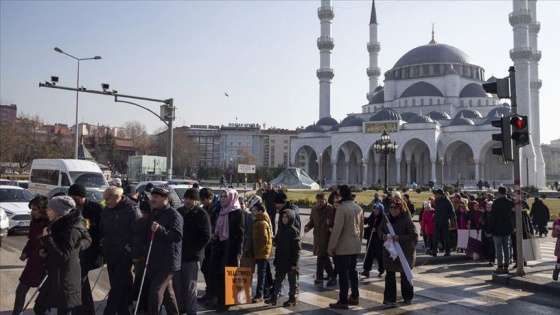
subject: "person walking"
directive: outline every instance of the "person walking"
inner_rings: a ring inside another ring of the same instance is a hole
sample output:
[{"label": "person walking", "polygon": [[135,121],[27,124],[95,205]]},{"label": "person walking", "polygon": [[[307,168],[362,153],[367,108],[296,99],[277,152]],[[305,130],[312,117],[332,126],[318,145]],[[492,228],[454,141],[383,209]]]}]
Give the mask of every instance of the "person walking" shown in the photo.
[{"label": "person walking", "polygon": [[36,314],[49,315],[51,308],[56,308],[59,315],[72,314],[75,307],[82,305],[81,283],[80,251],[87,249],[91,243],[91,238],[83,223],[80,213],[75,210],[76,205],[72,198],[65,195],[51,198],[47,206],[47,215],[51,223],[49,227],[45,227],[40,241],[41,245],[40,255],[45,257],[45,265],[48,276],[40,290],[33,309]]},{"label": "person walking", "polygon": [[[414,224],[409,216],[402,207],[401,203],[392,202],[389,207],[389,214],[381,224],[378,232],[380,236],[385,242],[389,237],[394,242],[398,242],[401,247],[408,264],[411,269],[414,267],[416,256],[416,247],[418,240],[418,235]],[[396,272],[400,272],[401,284],[401,294],[405,305],[411,304],[414,294],[412,285],[409,281],[404,273],[400,258],[393,260],[390,256],[389,251],[385,248],[383,254],[384,266],[386,270],[385,285],[383,304],[390,306],[395,306],[397,301]],[[388,222],[392,225],[395,236],[389,235]]]},{"label": "person walking", "polygon": [[439,243],[441,242],[445,251],[444,256],[450,256],[450,238],[449,233],[450,225],[450,221],[454,216],[454,211],[453,206],[451,202],[445,193],[442,189],[438,189],[435,194],[436,198],[434,202],[434,225],[435,229],[434,238],[434,248],[431,253],[435,258],[437,255],[437,248]]},{"label": "person walking", "polygon": [[76,308],[76,312],[83,315],[95,315],[95,309],[91,286],[88,275],[90,271],[101,267],[100,256],[100,236],[99,227],[103,208],[99,203],[87,199],[86,189],[84,185],[80,184],[72,184],[68,190],[68,195],[73,199],[76,204],[76,209],[82,216],[86,223],[86,227],[92,239],[91,246],[81,253],[80,258],[81,264],[82,286],[82,305]]},{"label": "person walking", "polygon": [[[336,309],[348,309],[350,305],[359,305],[358,274],[356,268],[357,260],[357,256],[361,251],[364,224],[363,211],[361,207],[354,201],[350,187],[347,185],[341,185],[338,189],[338,193],[341,197],[341,204],[337,211],[331,236],[329,241],[327,250],[330,255],[337,255],[335,257],[339,275],[339,298],[337,302],[329,304],[329,307]],[[351,289],[351,295],[348,296],[349,289]]]},{"label": "person walking", "polygon": [[121,190],[114,186],[110,186],[104,191],[103,195],[106,205],[101,215],[99,230],[100,234],[100,250],[107,264],[107,270],[110,287],[106,305],[103,315],[126,315],[131,314],[128,307],[133,283],[131,271],[133,260],[140,260],[142,253],[143,235],[138,227],[141,216],[140,210],[133,201],[122,195]]},{"label": "person walking", "polygon": [[479,225],[481,232],[481,236],[482,246],[485,258],[488,260],[488,266],[493,268],[495,260],[495,249],[492,236],[488,231],[489,224],[488,223],[493,201],[488,201],[485,203],[486,207],[482,209],[479,220]]},{"label": "person walking", "polygon": [[40,238],[42,237],[43,231],[49,224],[49,220],[47,214],[47,210],[48,198],[44,196],[36,196],[27,204],[31,211],[31,218],[28,236],[28,241],[23,249],[19,259],[27,262],[19,279],[19,283],[16,289],[14,305],[12,315],[20,315],[24,306],[26,295],[31,287],[38,287],[42,279],[45,277],[46,273],[44,266],[44,258],[39,255],[40,243]]},{"label": "person walking", "polygon": [[[333,208],[329,203],[328,205],[326,196],[322,193],[318,193],[316,196],[316,205],[311,210],[308,223],[304,226],[304,232],[307,233],[313,229],[313,255],[317,256],[317,260],[315,284],[323,284],[323,281],[331,279],[333,275],[333,268],[331,260],[327,252],[327,248],[330,236],[327,224],[327,220],[331,215]],[[327,279],[324,278],[324,271],[327,271]]]},{"label": "person walking", "polygon": [[368,224],[368,227],[364,229],[364,238],[367,239],[365,259],[363,265],[363,272],[360,274],[366,278],[370,277],[370,271],[372,267],[374,259],[376,259],[378,264],[378,277],[382,277],[384,273],[384,269],[382,256],[383,250],[383,243],[377,232],[382,221],[384,209],[383,205],[381,202],[374,204],[372,212],[364,224]]},{"label": "person walking", "polygon": [[509,274],[510,250],[509,252],[510,236],[513,232],[514,228],[512,217],[512,209],[514,209],[514,202],[507,197],[507,189],[503,186],[498,187],[498,195],[492,204],[487,231],[492,235],[495,247],[495,251],[497,256],[497,262],[498,266],[494,273],[505,274]]},{"label": "person walking", "polygon": [[430,201],[425,201],[423,204],[423,210],[421,222],[421,235],[423,234],[425,242],[426,253],[430,253],[434,251],[437,252],[437,245],[434,241],[434,210],[431,205]]},{"label": "person walking", "polygon": [[150,257],[147,257],[147,272],[151,279],[148,304],[148,314],[153,315],[160,314],[162,305],[164,305],[166,310],[166,314],[173,315],[179,315],[176,297],[173,289],[172,280],[174,273],[181,269],[181,261],[183,230],[184,221],[182,216],[174,209],[170,205],[170,191],[164,185],[153,187],[151,201],[152,211],[148,219],[149,230],[147,235],[154,234]]},{"label": "person walking", "polygon": [[538,232],[540,237],[548,235],[548,230],[547,225],[550,218],[550,211],[548,207],[539,197],[535,197],[534,201],[531,208],[530,214],[532,221],[535,226],[536,232]]}]

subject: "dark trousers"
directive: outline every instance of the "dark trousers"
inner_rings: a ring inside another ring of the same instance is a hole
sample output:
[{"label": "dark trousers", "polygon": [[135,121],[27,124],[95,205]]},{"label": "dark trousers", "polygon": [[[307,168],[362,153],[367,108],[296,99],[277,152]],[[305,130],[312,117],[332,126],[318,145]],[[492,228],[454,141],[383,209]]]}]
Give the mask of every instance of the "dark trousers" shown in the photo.
[{"label": "dark trousers", "polygon": [[269,285],[267,281],[266,276],[267,267],[269,264],[268,260],[264,259],[258,259],[257,261],[256,259],[257,273],[257,283],[256,288],[255,297],[260,298],[261,298],[268,293],[268,285]]},{"label": "dark trousers", "polygon": [[294,297],[298,293],[299,279],[299,275],[298,271],[291,270],[288,272],[280,271],[276,271],[275,278],[273,294],[277,296],[279,295],[282,288],[282,285],[285,278],[288,277],[289,287],[289,295]]},{"label": "dark trousers", "polygon": [[450,242],[449,229],[449,225],[447,224],[442,224],[444,225],[436,224],[435,227],[434,243],[435,253],[437,253],[437,247],[440,242],[441,242],[446,253],[450,253]]},{"label": "dark trousers", "polygon": [[20,315],[24,306],[26,296],[30,288],[22,282],[20,281],[16,289],[15,294],[16,292],[12,315]]},{"label": "dark trousers", "polygon": [[132,262],[131,258],[126,256],[113,259],[107,259],[107,270],[109,278],[110,288],[105,309],[103,315],[112,315],[116,314],[123,315],[130,315],[129,306],[129,302],[131,294],[132,281],[133,281],[131,272]]},{"label": "dark trousers", "polygon": [[[384,301],[391,302],[396,302],[397,297],[396,296],[397,292],[396,281],[396,271],[387,271],[385,278]],[[401,294],[404,300],[413,300],[413,287],[407,279],[405,274],[401,272],[400,275],[401,281]]]},{"label": "dark trousers", "polygon": [[95,309],[91,286],[89,280],[88,274],[86,270],[82,275],[82,304],[81,306],[77,306],[74,310],[74,313],[85,315],[95,315]]},{"label": "dark trousers", "polygon": [[357,261],[357,254],[352,255],[337,255],[336,258],[339,275],[339,302],[343,304],[348,304],[348,292],[351,288],[351,295],[354,299],[359,297],[358,282],[358,273],[356,269]]},{"label": "dark trousers", "polygon": [[371,240],[366,248],[367,248],[365,259],[363,265],[363,269],[366,271],[370,271],[373,265],[374,259],[377,259],[378,265],[378,272],[384,272],[383,261],[382,257],[383,245],[382,241]]},{"label": "dark trousers", "polygon": [[[149,289],[151,279],[147,275],[142,284],[143,277],[145,268],[146,261],[147,260],[143,259],[135,263],[134,274],[134,281],[132,291],[132,296],[133,300],[138,304],[138,310],[146,310],[148,305],[148,301]],[[140,290],[141,284],[142,288]]]},{"label": "dark trousers", "polygon": [[[35,305],[33,309],[36,315],[50,315],[50,309],[46,307],[39,305]],[[72,308],[58,308],[56,314],[59,315],[68,315],[72,314]]]},{"label": "dark trousers", "polygon": [[482,243],[484,254],[488,261],[493,263],[495,261],[496,257],[495,249],[492,236],[488,237],[487,236],[483,234],[481,240],[482,238]]},{"label": "dark trousers", "polygon": [[166,309],[166,313],[170,315],[179,315],[177,303],[172,283],[172,280],[174,272],[172,271],[160,270],[162,271],[154,271],[151,275],[153,276],[151,281],[148,305],[148,315],[159,315],[162,305],[164,305]]},{"label": "dark trousers", "polygon": [[331,260],[329,256],[317,256],[317,264],[316,275],[316,279],[323,279],[324,277],[324,270],[328,274],[329,278],[330,276],[331,278],[334,271]]}]

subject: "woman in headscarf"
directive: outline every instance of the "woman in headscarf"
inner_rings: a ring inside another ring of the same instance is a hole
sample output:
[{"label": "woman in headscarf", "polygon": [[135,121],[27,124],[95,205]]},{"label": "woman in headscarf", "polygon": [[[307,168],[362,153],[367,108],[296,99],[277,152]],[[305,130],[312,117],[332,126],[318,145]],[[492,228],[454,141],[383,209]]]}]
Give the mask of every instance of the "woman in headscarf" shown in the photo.
[{"label": "woman in headscarf", "polygon": [[214,272],[214,279],[216,286],[216,293],[218,300],[216,311],[227,311],[230,307],[225,305],[225,267],[238,267],[243,253],[244,223],[244,217],[240,206],[238,193],[235,189],[228,188],[221,192],[220,197],[220,209],[217,216],[216,223],[212,239],[212,248],[210,264],[211,268]]}]

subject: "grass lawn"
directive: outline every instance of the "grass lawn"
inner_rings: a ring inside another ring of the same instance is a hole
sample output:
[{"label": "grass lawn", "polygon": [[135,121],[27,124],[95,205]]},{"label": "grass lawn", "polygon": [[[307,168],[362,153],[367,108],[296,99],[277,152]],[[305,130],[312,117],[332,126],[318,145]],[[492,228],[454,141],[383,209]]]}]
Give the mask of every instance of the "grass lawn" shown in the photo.
[{"label": "grass lawn", "polygon": [[[314,202],[317,191],[292,190],[287,193],[289,200],[297,203],[298,200],[308,200],[313,203]],[[560,212],[560,199],[556,198],[548,198],[543,200],[545,204],[549,207],[551,215],[551,220],[553,221],[557,219]],[[423,202],[433,195],[431,192],[416,193],[415,191],[408,191],[408,193],[417,210],[421,207]],[[363,192],[356,192],[357,202],[361,204],[369,204],[373,198],[375,191],[371,190]],[[531,207],[534,200],[532,197],[528,202]],[[328,196],[331,192],[323,192]]]}]

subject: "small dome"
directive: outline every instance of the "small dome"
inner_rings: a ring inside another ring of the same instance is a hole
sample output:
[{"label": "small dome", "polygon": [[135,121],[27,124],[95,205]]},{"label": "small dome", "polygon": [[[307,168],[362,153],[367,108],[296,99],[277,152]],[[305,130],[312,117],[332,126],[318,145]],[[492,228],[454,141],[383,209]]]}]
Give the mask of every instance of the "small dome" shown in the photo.
[{"label": "small dome", "polygon": [[434,120],[450,120],[451,118],[446,112],[440,111],[433,111],[431,112],[426,115]]},{"label": "small dome", "polygon": [[334,126],[332,126],[332,128],[328,131],[332,131],[330,132],[335,131],[339,131],[339,127],[340,125],[338,124]]},{"label": "small dome", "polygon": [[475,124],[471,119],[463,117],[457,117],[453,119],[449,125],[450,126],[471,125],[475,125]]},{"label": "small dome", "polygon": [[374,95],[372,99],[369,103],[370,104],[380,104],[384,103],[384,90],[382,90],[380,91]]},{"label": "small dome", "polygon": [[443,95],[440,90],[433,85],[425,82],[417,82],[409,87],[402,93],[401,97],[406,97],[429,96],[433,96],[442,97]]},{"label": "small dome", "polygon": [[304,129],[303,132],[318,132],[322,133],[324,132],[323,128],[320,127],[316,125],[310,125]]},{"label": "small dome", "polygon": [[400,120],[402,119],[399,113],[390,108],[385,108],[377,113],[370,117],[369,121],[383,121]]},{"label": "small dome", "polygon": [[345,124],[344,126],[362,126],[364,121],[362,118],[358,117],[353,117],[353,118],[348,120]]},{"label": "small dome", "polygon": [[408,122],[413,118],[420,115],[416,114],[418,113],[409,112],[405,112],[400,114],[403,121]]},{"label": "small dome", "polygon": [[347,123],[346,122],[355,117],[357,116],[353,115],[350,115],[346,117],[340,122],[340,124],[338,125],[343,126]]},{"label": "small dome", "polygon": [[494,108],[488,112],[487,117],[492,117],[492,118],[496,117],[496,114],[503,116],[506,116],[511,114],[511,108],[508,106],[500,106]]},{"label": "small dome", "polygon": [[411,119],[408,123],[434,123],[434,120],[433,120],[429,117],[425,115],[417,115]]},{"label": "small dome", "polygon": [[329,117],[323,117],[315,124],[318,126],[333,126],[339,123],[333,118]]},{"label": "small dome", "polygon": [[379,91],[383,89],[383,86],[377,86],[374,91],[375,92]]},{"label": "small dome", "polygon": [[461,117],[470,118],[468,119],[475,118],[482,118],[482,117],[481,113],[475,110],[471,109],[465,109],[463,110],[462,110],[456,114],[455,118]]},{"label": "small dome", "polygon": [[482,87],[481,85],[474,83],[470,83],[463,88],[460,94],[460,98],[467,97],[486,97],[487,95],[485,91]]},{"label": "small dome", "polygon": [[494,76],[490,76],[492,77],[488,78],[486,82],[491,83],[498,81],[496,80],[498,79]]}]

